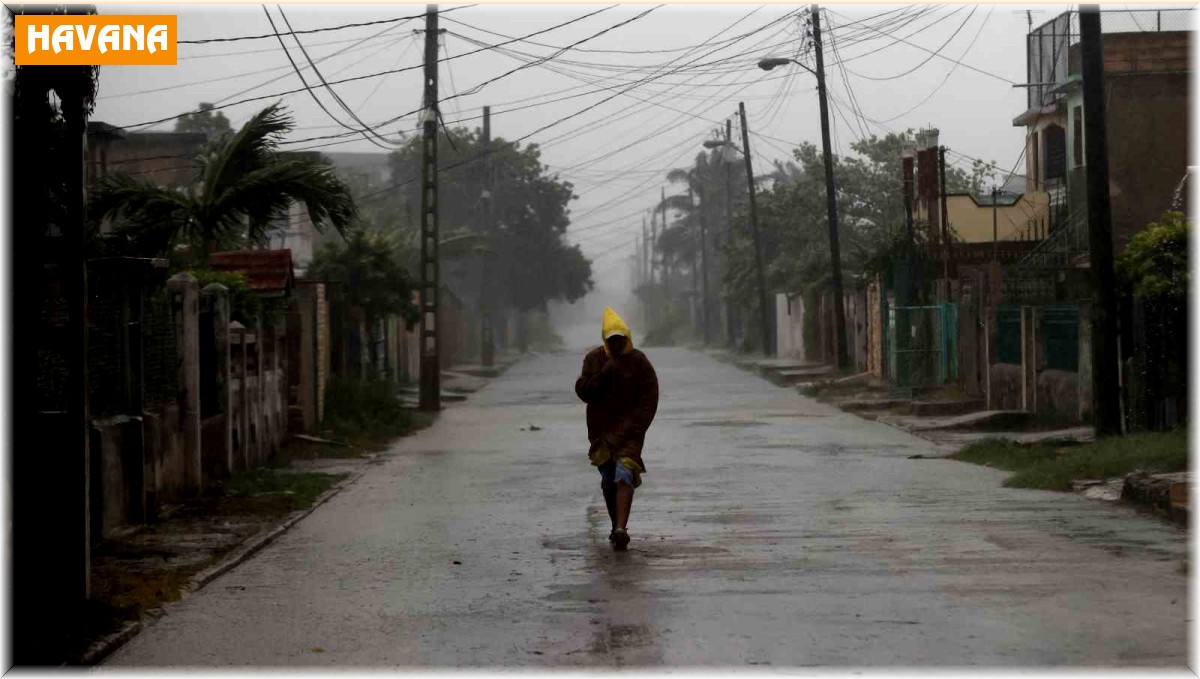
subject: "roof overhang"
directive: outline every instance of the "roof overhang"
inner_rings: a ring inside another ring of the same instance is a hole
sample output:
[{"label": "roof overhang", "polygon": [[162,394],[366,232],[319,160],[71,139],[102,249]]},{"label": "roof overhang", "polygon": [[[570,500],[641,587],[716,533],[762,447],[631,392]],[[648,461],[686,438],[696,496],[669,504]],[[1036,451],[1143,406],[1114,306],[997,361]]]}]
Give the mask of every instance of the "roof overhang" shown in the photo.
[{"label": "roof overhang", "polygon": [[1048,94],[1059,95],[1066,95],[1078,89],[1082,84],[1082,77],[1078,74],[1071,74],[1067,80],[1048,90]]},{"label": "roof overhang", "polygon": [[1055,101],[1050,104],[1040,107],[1031,108],[1014,119],[1013,124],[1014,127],[1023,127],[1035,124],[1038,120],[1044,116],[1051,115],[1058,113],[1060,109],[1059,102]]}]

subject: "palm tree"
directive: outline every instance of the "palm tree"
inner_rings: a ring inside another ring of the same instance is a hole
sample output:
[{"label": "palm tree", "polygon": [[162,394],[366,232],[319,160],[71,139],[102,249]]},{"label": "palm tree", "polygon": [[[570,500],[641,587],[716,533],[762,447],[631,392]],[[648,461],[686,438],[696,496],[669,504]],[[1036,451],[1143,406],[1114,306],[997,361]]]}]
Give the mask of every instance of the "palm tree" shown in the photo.
[{"label": "palm tree", "polygon": [[90,201],[95,221],[110,219],[118,226],[117,235],[125,238],[139,255],[160,255],[179,245],[199,251],[204,259],[220,246],[247,241],[261,245],[276,221],[286,217],[293,202],[303,202],[314,225],[320,231],[328,223],[342,234],[357,216],[350,189],[337,176],[331,164],[316,157],[282,153],[277,149],[284,135],[293,128],[293,119],[276,103],[259,112],[238,131],[212,140],[195,160],[195,181],[188,187],[166,188],[119,173],[102,177]]}]

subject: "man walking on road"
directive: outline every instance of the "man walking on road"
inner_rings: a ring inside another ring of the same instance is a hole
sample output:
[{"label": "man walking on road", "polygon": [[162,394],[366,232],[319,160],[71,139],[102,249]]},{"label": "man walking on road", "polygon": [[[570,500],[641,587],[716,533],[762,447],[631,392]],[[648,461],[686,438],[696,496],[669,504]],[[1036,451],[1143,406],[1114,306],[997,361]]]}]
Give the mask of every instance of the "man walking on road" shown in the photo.
[{"label": "man walking on road", "polygon": [[610,540],[617,551],[625,551],[630,539],[626,529],[635,488],[641,485],[641,474],[646,473],[641,454],[646,433],[655,416],[658,403],[658,384],[655,370],[644,353],[634,348],[629,327],[611,308],[605,308],[602,328],[603,345],[588,352],[584,359],[582,373],[574,385],[577,396],[587,404],[587,425],[590,444],[589,459],[602,475],[601,487],[612,525]]}]

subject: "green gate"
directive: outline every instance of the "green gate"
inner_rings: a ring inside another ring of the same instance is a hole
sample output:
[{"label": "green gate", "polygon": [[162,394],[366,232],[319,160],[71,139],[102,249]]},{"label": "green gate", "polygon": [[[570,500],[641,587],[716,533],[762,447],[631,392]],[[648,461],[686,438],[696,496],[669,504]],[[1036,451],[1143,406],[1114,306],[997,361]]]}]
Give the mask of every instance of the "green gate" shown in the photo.
[{"label": "green gate", "polygon": [[1021,307],[1014,305],[1001,305],[996,308],[996,327],[995,340],[996,352],[995,363],[1019,365],[1022,363],[1021,344]]},{"label": "green gate", "polygon": [[1048,369],[1077,372],[1079,368],[1079,307],[1075,304],[1065,304],[1061,305],[1047,305],[1042,308],[1042,318],[1046,365]]},{"label": "green gate", "polygon": [[888,378],[893,387],[903,391],[938,386],[958,377],[958,308],[954,303],[925,306],[894,307],[887,310]]}]

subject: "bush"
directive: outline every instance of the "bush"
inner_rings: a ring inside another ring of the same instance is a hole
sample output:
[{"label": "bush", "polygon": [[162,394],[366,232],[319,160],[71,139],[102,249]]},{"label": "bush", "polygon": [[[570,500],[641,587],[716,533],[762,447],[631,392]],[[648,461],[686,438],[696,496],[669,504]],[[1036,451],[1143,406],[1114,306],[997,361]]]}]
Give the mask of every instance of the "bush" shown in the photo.
[{"label": "bush", "polygon": [[1186,300],[1189,284],[1188,244],[1190,224],[1182,213],[1168,211],[1159,222],[1149,224],[1130,239],[1125,252],[1117,261],[1117,270],[1126,284],[1131,287],[1135,297],[1146,300]]},{"label": "bush", "polygon": [[394,383],[383,380],[334,379],[327,384],[325,395],[325,424],[336,435],[348,441],[367,441],[373,443],[383,443],[392,438],[406,434],[415,428],[413,413],[404,407]]}]

